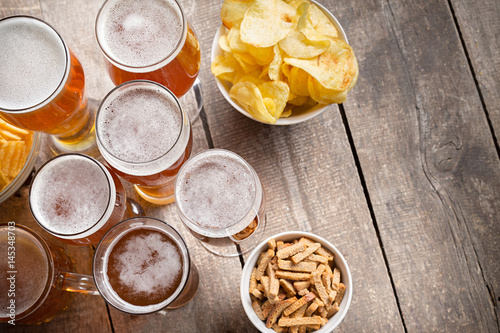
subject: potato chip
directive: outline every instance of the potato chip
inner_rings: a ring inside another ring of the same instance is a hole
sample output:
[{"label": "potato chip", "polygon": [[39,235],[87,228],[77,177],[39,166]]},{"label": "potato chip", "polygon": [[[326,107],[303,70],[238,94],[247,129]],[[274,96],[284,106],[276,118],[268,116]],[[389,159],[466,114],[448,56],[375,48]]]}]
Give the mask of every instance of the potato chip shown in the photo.
[{"label": "potato chip", "polygon": [[288,65],[284,65],[283,70],[287,77],[291,93],[292,91],[295,95],[304,96],[309,96],[308,83],[308,79],[310,75],[302,69]]},{"label": "potato chip", "polygon": [[18,136],[26,136],[30,134],[30,132],[24,129],[22,129],[8,123],[4,120],[0,118],[0,129],[2,129]]},{"label": "potato chip", "polygon": [[302,69],[316,79],[324,88],[339,92],[345,90],[356,81],[358,69],[357,62],[351,47],[346,43],[339,39],[331,39],[330,47],[323,53],[317,57],[310,59],[306,59],[284,58],[285,63]]},{"label": "potato chip", "polygon": [[248,45],[248,51],[249,53],[255,60],[259,65],[264,66],[269,64],[273,61],[274,57],[274,52],[273,47],[256,47],[252,45]]},{"label": "potato chip", "polygon": [[22,150],[24,150],[25,145],[25,141],[10,141],[2,147],[0,149],[4,153],[0,153],[0,156],[3,156],[0,162],[0,169],[7,177],[14,178],[19,173],[20,169],[17,168],[18,160],[20,156]]},{"label": "potato chip", "polygon": [[17,141],[21,140],[21,137],[16,134],[6,130],[2,129],[0,129],[0,137],[4,138],[5,140],[12,141]]},{"label": "potato chip", "polygon": [[328,49],[330,45],[330,41],[327,37],[317,33],[313,26],[309,23],[308,16],[308,11],[309,3],[304,1],[297,9],[297,14],[299,17],[297,24],[284,39],[279,42],[279,47],[290,57],[301,59],[309,59],[319,55]]},{"label": "potato chip", "polygon": [[295,106],[299,106],[303,105],[308,101],[309,97],[307,96],[301,96],[290,93],[288,103]]},{"label": "potato chip", "polygon": [[234,82],[234,77],[237,70],[241,70],[239,66],[238,61],[230,54],[226,55],[220,55],[212,62],[211,67],[211,71],[213,75],[221,79],[228,81],[232,83]]},{"label": "potato chip", "polygon": [[253,61],[248,59],[249,55],[245,54],[243,54],[233,53],[232,55],[236,60],[240,66],[244,73],[249,73],[259,69],[260,67],[258,64],[250,62]]},{"label": "potato chip", "polygon": [[250,82],[240,82],[232,86],[229,92],[231,97],[233,98],[258,120],[269,123],[275,123],[276,119],[270,115],[264,103],[262,95],[260,91],[256,85]]},{"label": "potato chip", "polygon": [[312,3],[310,3],[309,10],[308,19],[309,21],[317,32],[325,36],[329,36],[334,38],[338,38],[338,32],[335,26],[331,21],[319,7]]},{"label": "potato chip", "polygon": [[308,88],[310,97],[319,103],[323,104],[340,103],[345,102],[347,95],[347,90],[341,91],[337,91],[330,89],[324,88],[317,80],[312,77],[309,77],[308,82]]},{"label": "potato chip", "polygon": [[315,27],[311,22],[309,18],[310,14],[309,14],[314,5],[308,2],[304,2],[299,6],[297,10],[297,14],[300,15],[299,19],[297,23],[297,30],[303,34],[306,38],[310,44],[316,45],[318,47],[326,47],[325,52],[330,44],[330,41],[327,35],[322,34],[317,31]]},{"label": "potato chip", "polygon": [[222,6],[221,11],[221,19],[225,27],[229,29],[236,25],[240,24],[243,18],[245,13],[252,4],[254,0],[225,0]]},{"label": "potato chip", "polygon": [[280,80],[281,80],[281,68],[283,63],[283,59],[278,45],[277,43],[273,48],[274,57],[272,61],[269,66],[268,74],[270,79],[275,81]]},{"label": "potato chip", "polygon": [[293,8],[296,9],[304,2],[307,2],[307,0],[283,0],[287,3]]},{"label": "potato chip", "polygon": [[246,53],[249,51],[248,48],[248,44],[245,43],[241,40],[240,35],[240,28],[237,26],[235,26],[230,29],[229,29],[227,34],[227,38],[229,45],[230,48],[232,52],[241,53]]},{"label": "potato chip", "polygon": [[280,0],[255,0],[246,12],[241,23],[240,32],[241,39],[246,43],[258,47],[271,47],[287,36],[293,27],[292,20],[295,14],[295,10],[291,6]]},{"label": "potato chip", "polygon": [[258,69],[254,71],[249,73],[243,73],[243,75],[237,74],[235,77],[233,84],[235,84],[241,82],[250,82],[256,85],[257,86],[267,81],[267,80],[262,77],[262,71]]},{"label": "potato chip", "polygon": [[221,35],[218,42],[219,46],[223,51],[228,52],[232,52],[231,48],[230,48],[228,39],[226,34],[222,35]]},{"label": "potato chip", "polygon": [[9,181],[2,171],[0,169],[0,191],[1,191],[10,183]]},{"label": "potato chip", "polygon": [[288,100],[290,92],[288,85],[282,81],[271,81],[260,84],[258,87],[264,99],[269,98],[274,102],[274,108],[271,110],[269,107],[268,110],[269,114],[277,119],[280,117],[284,110]]}]

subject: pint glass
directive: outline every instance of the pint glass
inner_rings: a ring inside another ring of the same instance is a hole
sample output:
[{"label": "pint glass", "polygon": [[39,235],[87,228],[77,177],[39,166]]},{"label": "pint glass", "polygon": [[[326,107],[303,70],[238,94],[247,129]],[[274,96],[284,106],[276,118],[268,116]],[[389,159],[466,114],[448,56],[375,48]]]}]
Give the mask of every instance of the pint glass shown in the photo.
[{"label": "pint glass", "polygon": [[223,256],[237,256],[249,251],[258,244],[265,228],[265,194],[258,176],[254,170],[245,160],[235,153],[222,149],[209,149],[194,156],[183,165],[178,173],[175,185],[175,201],[178,213],[182,221],[200,241],[203,246],[212,253]]},{"label": "pint glass", "polygon": [[192,137],[189,119],[175,96],[165,87],[155,82],[138,80],[124,83],[114,88],[103,100],[97,112],[96,123],[96,133],[98,146],[101,154],[111,168],[120,176],[135,185],[135,189],[140,196],[147,201],[156,204],[168,204],[174,201],[173,190],[176,174],[183,163],[189,158],[192,148]]},{"label": "pint glass", "polygon": [[53,135],[53,144],[52,149],[57,153],[64,151],[86,151],[95,146],[94,123],[94,116],[89,107],[85,92],[85,81],[82,65],[60,35],[48,24],[36,18],[27,16],[12,16],[0,20],[0,43],[2,47],[0,51],[0,117],[17,126],[30,130],[43,132]]},{"label": "pint glass", "polygon": [[0,289],[4,293],[0,299],[0,322],[22,323],[27,324],[38,324],[49,321],[62,311],[68,307],[73,298],[73,294],[65,291],[74,291],[89,294],[98,294],[91,277],[80,275],[75,273],[74,263],[62,248],[50,243],[37,233],[26,227],[9,222],[0,224],[0,250],[3,255],[0,259]]},{"label": "pint glass", "polygon": [[81,154],[68,154],[58,155],[47,162],[37,171],[30,187],[29,202],[32,214],[37,223],[48,232],[64,242],[75,245],[97,244],[105,233],[114,225],[123,219],[126,208],[126,197],[124,189],[117,175],[99,162],[91,157]]},{"label": "pint glass", "polygon": [[[200,48],[196,35],[188,24],[186,18],[180,5],[174,0],[107,0],[100,9],[96,19],[96,38],[106,60],[106,64],[110,78],[117,85],[128,81],[140,79],[155,81],[165,86],[181,99],[181,103],[189,115],[191,122],[195,120],[202,105],[200,85],[197,78],[200,67]],[[189,90],[193,96],[186,96],[182,98]]]},{"label": "pint glass", "polygon": [[199,278],[195,266],[191,263],[189,253],[184,241],[178,232],[168,224],[155,218],[145,217],[137,217],[123,221],[111,229],[103,238],[96,249],[93,266],[93,272],[96,285],[101,294],[109,304],[121,311],[131,314],[146,314],[158,311],[165,308],[177,308],[183,306],[193,298],[198,288]]}]

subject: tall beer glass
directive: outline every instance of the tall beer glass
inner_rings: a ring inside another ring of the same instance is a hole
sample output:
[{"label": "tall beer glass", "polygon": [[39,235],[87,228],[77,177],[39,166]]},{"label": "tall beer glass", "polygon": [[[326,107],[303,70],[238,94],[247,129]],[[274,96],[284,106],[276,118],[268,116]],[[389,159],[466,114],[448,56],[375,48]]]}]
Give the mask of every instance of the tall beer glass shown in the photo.
[{"label": "tall beer glass", "polygon": [[167,88],[155,82],[138,80],[126,82],[116,87],[103,99],[97,113],[96,122],[96,130],[98,147],[103,157],[111,168],[119,175],[133,184],[138,194],[147,201],[156,204],[167,204],[173,202],[174,183],[176,175],[180,167],[190,157],[192,146],[192,137],[189,119],[176,98]]},{"label": "tall beer glass", "polygon": [[0,259],[0,290],[4,293],[0,299],[0,322],[32,324],[38,324],[49,321],[69,306],[74,294],[65,291],[69,291],[98,295],[97,289],[93,283],[92,277],[76,274],[74,263],[64,250],[48,241],[29,228],[9,222],[0,224],[0,251],[3,255]]},{"label": "tall beer glass", "polygon": [[0,117],[17,126],[30,130],[44,132],[52,135],[52,149],[57,153],[64,151],[90,151],[95,147],[94,116],[89,107],[85,92],[85,81],[82,65],[60,35],[50,25],[39,19],[27,16],[12,16],[0,20],[0,84]]},{"label": "tall beer glass", "polygon": [[189,253],[184,241],[178,232],[168,224],[155,218],[145,217],[137,217],[123,221],[111,229],[103,238],[96,250],[94,258],[93,271],[95,282],[101,294],[109,304],[121,311],[131,314],[147,314],[166,308],[174,309],[183,306],[195,296],[199,282],[198,274],[195,266],[191,263]]},{"label": "tall beer glass", "polygon": [[200,241],[203,246],[212,253],[223,256],[237,256],[249,251],[258,244],[265,228],[265,194],[258,176],[254,170],[245,160],[235,153],[222,149],[209,149],[194,156],[183,165],[178,174],[175,185],[175,201],[178,213],[182,221]]},{"label": "tall beer glass", "polygon": [[97,244],[105,233],[114,225],[123,220],[126,208],[126,197],[124,189],[117,175],[99,162],[91,157],[81,154],[63,154],[55,157],[44,164],[37,172],[30,187],[29,202],[32,214],[38,224],[52,235],[69,244],[80,245]]},{"label": "tall beer glass", "polygon": [[109,75],[112,81],[117,85],[128,81],[140,79],[155,81],[165,86],[181,99],[181,103],[192,121],[197,117],[202,106],[201,86],[197,78],[200,67],[200,48],[196,35],[188,24],[182,9],[176,0],[107,0],[101,8],[97,16],[95,29],[98,43],[105,57]]}]

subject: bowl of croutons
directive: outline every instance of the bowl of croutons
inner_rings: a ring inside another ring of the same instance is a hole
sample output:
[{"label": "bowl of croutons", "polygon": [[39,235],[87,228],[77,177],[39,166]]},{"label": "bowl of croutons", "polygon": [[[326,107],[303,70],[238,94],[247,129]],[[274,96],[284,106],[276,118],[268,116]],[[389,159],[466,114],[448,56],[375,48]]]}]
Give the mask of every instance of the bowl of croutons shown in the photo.
[{"label": "bowl of croutons", "polygon": [[325,239],[312,233],[300,231],[290,231],[274,235],[260,243],[252,252],[248,258],[243,269],[240,287],[241,301],[246,314],[255,327],[260,331],[265,333],[282,332],[314,332],[323,333],[330,332],[338,326],[345,316],[349,307],[352,296],[352,280],[350,271],[344,258],[335,246]]}]

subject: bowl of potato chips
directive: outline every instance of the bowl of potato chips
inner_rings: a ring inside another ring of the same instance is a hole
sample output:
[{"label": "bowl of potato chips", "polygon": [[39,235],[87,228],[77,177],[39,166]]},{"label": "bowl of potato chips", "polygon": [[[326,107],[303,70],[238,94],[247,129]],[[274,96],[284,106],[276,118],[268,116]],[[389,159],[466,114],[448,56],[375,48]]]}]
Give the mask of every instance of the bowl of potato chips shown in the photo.
[{"label": "bowl of potato chips", "polygon": [[289,125],[299,123],[315,117],[325,111],[329,105],[345,102],[349,90],[355,85],[358,75],[358,66],[356,58],[343,29],[334,15],[316,1],[310,0],[224,0],[221,11],[221,19],[222,23],[213,40],[211,57],[211,71],[222,94],[233,107],[245,116],[263,123],[277,125]]},{"label": "bowl of potato chips", "polygon": [[37,156],[41,146],[42,137],[41,133],[28,131],[14,126],[0,119],[0,203],[6,200],[20,188],[25,182],[33,170]]}]

